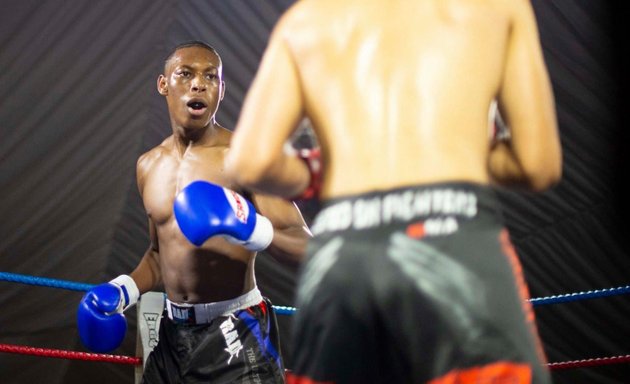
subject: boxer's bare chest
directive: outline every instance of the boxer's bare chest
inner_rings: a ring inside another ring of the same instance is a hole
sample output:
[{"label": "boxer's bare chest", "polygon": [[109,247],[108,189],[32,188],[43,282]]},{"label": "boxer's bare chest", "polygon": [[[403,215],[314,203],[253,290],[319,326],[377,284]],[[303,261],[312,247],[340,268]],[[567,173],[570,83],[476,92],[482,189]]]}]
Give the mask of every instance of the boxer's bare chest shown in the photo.
[{"label": "boxer's bare chest", "polygon": [[204,180],[230,188],[234,188],[225,176],[223,162],[228,147],[193,147],[187,149],[181,156],[176,153],[168,153],[161,156],[156,160],[145,177],[145,181],[142,196],[146,212],[156,226],[165,224],[173,219],[173,203],[177,194],[190,183],[197,180]]}]

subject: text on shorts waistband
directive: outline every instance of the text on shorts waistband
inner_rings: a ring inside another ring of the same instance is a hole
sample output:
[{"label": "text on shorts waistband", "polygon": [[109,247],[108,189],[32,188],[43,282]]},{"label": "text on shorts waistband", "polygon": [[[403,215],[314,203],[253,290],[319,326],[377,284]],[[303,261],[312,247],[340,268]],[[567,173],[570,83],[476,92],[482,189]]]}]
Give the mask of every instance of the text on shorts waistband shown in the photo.
[{"label": "text on shorts waistband", "polygon": [[452,187],[434,187],[432,188],[411,188],[344,199],[327,206],[320,211],[314,221],[311,230],[314,235],[326,232],[341,231],[350,229],[357,230],[367,229],[389,224],[393,222],[407,222],[416,218],[436,216],[455,216],[459,218],[474,218],[478,212],[478,197],[474,191]]}]

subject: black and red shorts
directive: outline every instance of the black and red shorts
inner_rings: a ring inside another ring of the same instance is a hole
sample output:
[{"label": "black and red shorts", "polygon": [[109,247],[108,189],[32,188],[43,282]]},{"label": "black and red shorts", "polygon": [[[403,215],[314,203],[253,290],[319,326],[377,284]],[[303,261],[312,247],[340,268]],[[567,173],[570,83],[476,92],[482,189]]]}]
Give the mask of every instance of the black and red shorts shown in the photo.
[{"label": "black and red shorts", "polygon": [[281,384],[285,382],[276,318],[271,304],[268,299],[262,299],[259,303],[226,315],[205,318],[200,325],[200,307],[179,307],[175,305],[163,314],[159,331],[159,341],[149,356],[145,365],[142,384],[167,383],[215,383],[219,384],[246,383],[254,384],[267,383]]},{"label": "black and red shorts", "polygon": [[550,379],[536,329],[527,287],[523,278],[521,266],[504,227],[494,192],[488,187],[466,183],[448,183],[371,193],[326,202],[312,224],[314,237],[308,248],[308,257],[301,274],[296,303],[298,310],[294,322],[292,346],[294,366],[287,378],[288,384],[341,383],[512,383],[549,383]]}]

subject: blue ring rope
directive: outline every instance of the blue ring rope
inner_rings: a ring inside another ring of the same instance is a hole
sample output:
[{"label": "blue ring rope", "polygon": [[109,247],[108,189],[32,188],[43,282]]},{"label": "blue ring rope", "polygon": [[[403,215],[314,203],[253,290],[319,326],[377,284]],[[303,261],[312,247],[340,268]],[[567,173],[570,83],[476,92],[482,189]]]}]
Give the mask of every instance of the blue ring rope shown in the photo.
[{"label": "blue ring rope", "polygon": [[31,285],[52,287],[77,291],[88,291],[96,285],[79,283],[69,281],[53,279],[49,278],[37,277],[5,272],[0,272],[0,280],[13,282]]},{"label": "blue ring rope", "polygon": [[[0,272],[0,281],[8,281],[30,285],[51,287],[84,292],[89,290],[95,286],[94,284],[89,284],[73,282],[71,281],[25,275],[5,272]],[[278,306],[272,306],[278,315],[292,315],[298,310],[292,307]]]},{"label": "blue ring rope", "polygon": [[[533,298],[529,300],[533,306],[545,305],[559,303],[563,303],[587,299],[599,298],[630,293],[630,285],[620,287],[586,291],[560,295],[546,296],[548,297]],[[49,278],[31,276],[5,272],[0,272],[0,281],[8,281],[31,285],[52,287],[77,291],[87,291],[96,285],[91,284],[87,284]],[[274,309],[278,315],[292,315],[298,310],[294,307],[278,306],[273,305]]]},{"label": "blue ring rope", "polygon": [[530,299],[529,301],[535,306],[576,301],[584,299],[589,299],[605,297],[630,293],[630,285],[606,289],[585,291],[561,295],[556,295]]}]

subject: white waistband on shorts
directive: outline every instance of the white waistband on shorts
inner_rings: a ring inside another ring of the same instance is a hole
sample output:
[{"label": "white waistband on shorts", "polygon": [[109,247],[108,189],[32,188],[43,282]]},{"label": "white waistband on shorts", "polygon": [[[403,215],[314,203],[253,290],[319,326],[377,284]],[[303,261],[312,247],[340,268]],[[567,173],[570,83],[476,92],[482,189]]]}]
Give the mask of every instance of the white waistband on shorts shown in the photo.
[{"label": "white waistband on shorts", "polygon": [[257,287],[240,296],[230,300],[208,303],[188,304],[190,303],[175,303],[166,298],[166,305],[168,317],[175,322],[191,324],[205,324],[218,317],[228,315],[239,310],[245,309],[258,304],[263,300],[261,293]]}]

